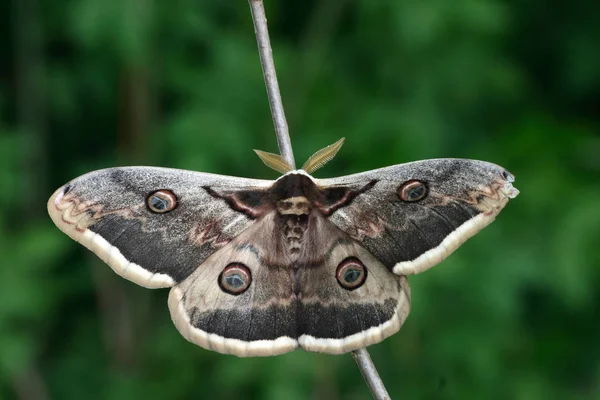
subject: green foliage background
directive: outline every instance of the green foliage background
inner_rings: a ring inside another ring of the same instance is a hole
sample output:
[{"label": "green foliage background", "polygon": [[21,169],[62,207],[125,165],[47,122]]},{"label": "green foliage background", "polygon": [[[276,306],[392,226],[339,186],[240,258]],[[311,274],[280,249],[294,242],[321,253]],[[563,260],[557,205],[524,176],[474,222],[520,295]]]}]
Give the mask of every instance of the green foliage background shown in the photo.
[{"label": "green foliage background", "polygon": [[[329,177],[425,158],[458,157],[480,159],[502,164],[516,176],[521,195],[510,203],[496,221],[435,269],[411,279],[413,312],[400,332],[369,350],[394,399],[600,399],[600,44],[599,3],[590,1],[410,0],[379,1],[365,0],[273,0],[266,3],[279,78],[298,164],[313,152],[345,135],[346,143],[339,156],[316,176]],[[46,199],[61,184],[89,170],[118,165],[149,164],[252,177],[274,178],[250,149],[277,150],[248,7],[246,0],[9,0],[0,2],[0,282],[0,399],[186,399],[209,398],[314,399],[362,399],[370,396],[350,355],[330,356],[300,352],[272,358],[240,359],[203,350],[183,340],[171,323],[164,290],[148,291],[124,280],[53,226],[46,214]]]}]

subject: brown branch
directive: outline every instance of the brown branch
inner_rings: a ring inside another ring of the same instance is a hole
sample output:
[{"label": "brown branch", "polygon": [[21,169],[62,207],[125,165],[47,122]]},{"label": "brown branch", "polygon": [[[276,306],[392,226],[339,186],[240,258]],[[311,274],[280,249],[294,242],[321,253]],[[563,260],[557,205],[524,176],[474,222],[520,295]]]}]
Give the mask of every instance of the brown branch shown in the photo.
[{"label": "brown branch", "polygon": [[[279,147],[281,155],[289,164],[295,170],[295,162],[293,154],[286,120],[276,74],[269,37],[263,0],[249,0],[262,67]],[[391,399],[373,363],[367,350],[363,348],[352,352],[354,358],[375,400]]]},{"label": "brown branch", "polygon": [[352,355],[356,362],[371,392],[374,399],[379,400],[389,400],[390,397],[378,373],[366,348],[362,348],[352,352]]},{"label": "brown branch", "polygon": [[280,92],[272,53],[265,12],[264,5],[262,0],[249,0],[262,68],[273,120],[278,142],[280,153],[292,169],[296,168],[286,119]]}]

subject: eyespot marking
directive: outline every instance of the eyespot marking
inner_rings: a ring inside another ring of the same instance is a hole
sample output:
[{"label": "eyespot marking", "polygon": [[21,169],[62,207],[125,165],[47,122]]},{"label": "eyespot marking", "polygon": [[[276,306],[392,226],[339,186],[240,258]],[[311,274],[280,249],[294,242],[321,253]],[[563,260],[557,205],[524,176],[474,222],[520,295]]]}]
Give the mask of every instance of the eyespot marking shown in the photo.
[{"label": "eyespot marking", "polygon": [[401,200],[408,202],[414,202],[419,201],[425,198],[428,193],[428,189],[426,184],[418,180],[409,180],[401,185],[398,190],[398,194]]},{"label": "eyespot marking", "polygon": [[220,288],[225,292],[234,295],[239,295],[245,292],[249,287],[252,281],[251,271],[248,267],[241,263],[234,262],[227,265],[219,276],[218,281]]},{"label": "eyespot marking", "polygon": [[354,290],[362,286],[366,280],[367,276],[367,270],[363,263],[358,258],[352,257],[348,257],[339,264],[336,271],[336,278],[341,287],[347,290]]},{"label": "eyespot marking", "polygon": [[166,213],[173,210],[177,205],[177,198],[171,190],[159,190],[152,193],[147,197],[146,204],[148,208],[151,212],[161,214]]}]

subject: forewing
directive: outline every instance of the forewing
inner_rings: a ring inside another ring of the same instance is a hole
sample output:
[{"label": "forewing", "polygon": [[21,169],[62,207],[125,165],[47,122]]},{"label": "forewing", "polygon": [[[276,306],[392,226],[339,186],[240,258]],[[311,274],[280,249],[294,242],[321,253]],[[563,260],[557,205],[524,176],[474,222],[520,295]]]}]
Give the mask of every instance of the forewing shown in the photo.
[{"label": "forewing", "polygon": [[[439,159],[409,163],[338,178],[316,181],[324,193],[335,193],[330,202],[321,206],[322,212],[337,226],[362,245],[390,270],[397,274],[412,274],[421,272],[440,262],[470,237],[489,224],[506,204],[509,198],[515,197],[519,193],[512,185],[514,178],[502,167],[487,162],[459,159]],[[427,188],[427,195],[422,200],[411,202],[403,200],[400,195],[402,185],[412,180],[423,181]]]},{"label": "forewing", "polygon": [[[95,253],[120,275],[140,285],[151,288],[172,286],[186,278],[208,257],[228,243],[250,225],[262,213],[259,209],[260,200],[271,182],[164,168],[146,167],[124,167],[95,171],[75,179],[57,190],[49,199],[48,210],[53,221],[62,231]],[[147,203],[148,197],[157,190],[168,190],[176,196],[176,206],[172,211],[160,214],[151,211]],[[252,205],[243,199],[252,199]],[[264,210],[268,205],[262,204]]]}]

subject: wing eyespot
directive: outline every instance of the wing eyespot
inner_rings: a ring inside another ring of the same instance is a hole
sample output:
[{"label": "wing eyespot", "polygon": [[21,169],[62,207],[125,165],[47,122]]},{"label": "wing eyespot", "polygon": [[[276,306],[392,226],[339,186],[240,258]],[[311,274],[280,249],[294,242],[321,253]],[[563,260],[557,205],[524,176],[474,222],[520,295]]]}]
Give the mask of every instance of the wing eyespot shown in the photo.
[{"label": "wing eyespot", "polygon": [[398,194],[401,200],[408,202],[414,202],[419,201],[423,199],[427,196],[428,192],[427,185],[423,182],[418,180],[411,180],[404,183],[400,186],[398,190]]},{"label": "wing eyespot", "polygon": [[147,197],[146,204],[149,210],[155,213],[160,213],[158,214],[166,213],[173,210],[177,205],[177,199],[175,195],[172,191],[168,190],[159,190],[152,193]]},{"label": "wing eyespot", "polygon": [[339,264],[336,271],[336,278],[341,287],[347,290],[355,290],[362,286],[366,280],[367,276],[367,270],[363,263],[358,259],[354,257],[348,257]]},{"label": "wing eyespot", "polygon": [[249,287],[252,281],[252,277],[250,269],[243,264],[234,262],[227,265],[219,276],[218,281],[220,288],[225,292],[234,295],[239,295],[245,292]]}]

